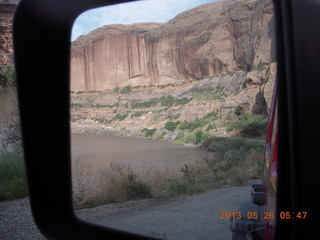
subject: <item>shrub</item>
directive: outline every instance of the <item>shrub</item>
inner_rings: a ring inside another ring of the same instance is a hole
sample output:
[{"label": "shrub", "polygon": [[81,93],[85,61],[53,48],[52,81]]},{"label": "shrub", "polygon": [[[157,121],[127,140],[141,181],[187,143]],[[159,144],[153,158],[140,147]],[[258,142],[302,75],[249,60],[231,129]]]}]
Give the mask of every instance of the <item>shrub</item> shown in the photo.
[{"label": "shrub", "polygon": [[159,135],[157,136],[157,140],[161,140],[165,138],[164,137],[166,134],[166,132],[164,131]]},{"label": "shrub", "polygon": [[138,180],[136,175],[133,173],[129,173],[128,176],[127,190],[128,190],[126,198],[126,200],[134,200],[138,199],[147,198],[151,197],[151,188],[145,183],[140,180]]},{"label": "shrub", "polygon": [[143,115],[145,113],[141,111],[138,112],[136,112],[131,115],[131,117],[139,117]]},{"label": "shrub", "polygon": [[80,108],[84,108],[84,105],[81,103],[71,103],[70,106],[71,108],[80,109]]},{"label": "shrub", "polygon": [[210,123],[206,129],[206,131],[212,130],[216,128],[216,124],[214,123],[211,124]]},{"label": "shrub", "polygon": [[23,155],[21,152],[15,151],[9,152],[5,152],[1,151],[0,154],[0,200],[10,200],[24,197],[28,195],[28,190]]},{"label": "shrub", "polygon": [[112,108],[119,105],[118,103],[111,105],[97,104],[92,105],[89,107],[98,108]]},{"label": "shrub", "polygon": [[186,104],[192,100],[192,98],[183,97],[185,98],[176,99],[175,101],[175,105],[182,105]]},{"label": "shrub", "polygon": [[101,118],[94,118],[93,120],[99,123],[104,124],[108,124],[112,122],[113,120],[114,119],[107,120],[109,119]]},{"label": "shrub", "polygon": [[130,86],[126,86],[119,92],[122,94],[127,94],[131,92],[132,91],[132,87]]},{"label": "shrub", "polygon": [[195,143],[195,138],[196,140],[195,135],[195,133],[193,132],[189,133],[184,139],[184,143]]},{"label": "shrub", "polygon": [[169,107],[173,105],[175,101],[175,98],[170,95],[169,96],[165,96],[161,97],[159,101],[160,101],[160,105],[162,106]]},{"label": "shrub", "polygon": [[181,116],[181,114],[177,114],[175,115],[169,115],[168,117],[170,120],[177,119]]},{"label": "shrub", "polygon": [[268,64],[267,63],[263,63],[261,60],[256,68],[257,72],[258,70],[259,72],[264,70],[268,68]]},{"label": "shrub", "polygon": [[215,111],[211,111],[213,112],[210,112],[203,117],[203,119],[216,118],[218,115],[219,114]]},{"label": "shrub", "polygon": [[200,187],[194,184],[190,183],[186,181],[171,181],[169,183],[167,191],[170,196],[175,196],[183,194],[188,194],[188,195],[196,193],[201,192],[201,191]]},{"label": "shrub", "polygon": [[140,131],[143,133],[145,133],[145,137],[152,137],[156,131],[158,129],[154,128],[151,129],[145,128]]},{"label": "shrub", "polygon": [[178,132],[178,133],[175,140],[183,140],[185,138],[185,134],[182,132]]},{"label": "shrub", "polygon": [[137,177],[139,176],[128,166],[121,164],[112,163],[109,168],[101,170],[101,178],[100,182],[102,191],[100,194],[101,201],[104,201],[108,203],[113,202],[119,202],[123,201],[132,200],[151,197],[151,190],[150,186]]},{"label": "shrub", "polygon": [[203,158],[208,167],[213,174],[213,178],[217,185],[236,184],[242,184],[251,178],[261,177],[263,162],[264,143],[256,141],[234,138],[212,137],[203,142],[202,148],[203,147],[212,153]]},{"label": "shrub", "polygon": [[114,90],[115,93],[119,93],[120,91],[119,87],[115,87]]},{"label": "shrub", "polygon": [[268,118],[267,116],[255,114],[246,113],[241,115],[240,116],[239,120],[230,124],[227,128],[228,131],[235,129],[236,129],[240,130],[240,134],[245,137],[257,137],[266,135],[268,123]]},{"label": "shrub", "polygon": [[208,139],[212,136],[208,133],[204,133],[203,131],[196,131],[195,134],[195,141],[194,143],[196,144],[201,143],[207,139]]},{"label": "shrub", "polygon": [[157,105],[159,101],[159,99],[154,99],[152,100],[140,103],[136,103],[132,105],[132,108],[135,109],[144,108],[148,108],[153,107]]},{"label": "shrub", "polygon": [[180,124],[179,129],[183,130],[187,130],[192,131],[198,128],[205,126],[207,123],[208,125],[208,121],[204,119],[196,119],[195,121],[187,122],[186,121]]},{"label": "shrub", "polygon": [[224,91],[224,87],[220,86],[218,86],[214,88],[212,87],[207,87],[198,89],[194,97],[197,100],[202,100],[200,101],[207,100],[221,100],[228,96],[228,94]]},{"label": "shrub", "polygon": [[238,138],[218,137],[211,137],[209,138],[203,142],[202,147],[203,147],[209,151],[214,152],[220,152],[224,153],[229,150],[232,149],[236,149],[245,148],[247,152],[248,151],[250,150],[254,150],[258,152],[264,152],[264,148],[265,146],[264,142]]},{"label": "shrub", "polygon": [[118,119],[116,120],[122,121],[128,117],[128,114],[127,113],[122,115],[121,114],[117,114],[113,119]]},{"label": "shrub", "polygon": [[181,121],[172,122],[170,121],[171,122],[167,122],[164,127],[166,130],[173,132],[175,131],[177,127],[181,122]]}]

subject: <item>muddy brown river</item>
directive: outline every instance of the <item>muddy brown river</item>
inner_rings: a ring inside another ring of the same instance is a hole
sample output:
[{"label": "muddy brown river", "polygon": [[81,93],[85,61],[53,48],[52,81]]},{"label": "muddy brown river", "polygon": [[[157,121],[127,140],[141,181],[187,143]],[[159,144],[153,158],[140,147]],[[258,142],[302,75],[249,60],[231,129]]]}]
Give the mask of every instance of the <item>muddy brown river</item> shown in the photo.
[{"label": "muddy brown river", "polygon": [[189,147],[165,141],[163,141],[139,138],[123,137],[97,135],[71,134],[72,148],[72,158],[73,162],[78,159],[81,159],[93,167],[99,167],[107,165],[113,162],[129,165],[132,167],[138,167],[142,165],[147,166],[151,166],[168,167],[174,169],[179,169],[185,165],[183,164],[189,164],[203,161],[202,159],[206,152],[202,149],[194,147]]}]

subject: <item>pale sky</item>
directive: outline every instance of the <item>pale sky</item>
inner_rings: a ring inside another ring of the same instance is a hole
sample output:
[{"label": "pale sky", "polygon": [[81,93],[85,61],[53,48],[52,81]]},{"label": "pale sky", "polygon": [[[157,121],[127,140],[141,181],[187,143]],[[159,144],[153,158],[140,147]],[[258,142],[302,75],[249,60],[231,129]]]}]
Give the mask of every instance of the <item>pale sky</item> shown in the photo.
[{"label": "pale sky", "polygon": [[218,0],[143,0],[141,1],[137,1],[93,9],[82,13],[76,20],[73,26],[72,33],[72,41],[76,39],[78,36],[86,34],[99,27],[112,24],[130,24],[142,22],[153,22],[164,23],[175,17],[178,14],[182,12],[203,4],[216,1]]}]

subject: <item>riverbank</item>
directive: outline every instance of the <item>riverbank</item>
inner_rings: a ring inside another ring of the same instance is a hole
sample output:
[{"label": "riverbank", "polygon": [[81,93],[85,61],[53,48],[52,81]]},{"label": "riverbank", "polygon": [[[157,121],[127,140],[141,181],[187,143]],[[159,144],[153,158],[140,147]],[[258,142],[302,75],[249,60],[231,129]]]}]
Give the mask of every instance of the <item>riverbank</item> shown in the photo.
[{"label": "riverbank", "polygon": [[[202,144],[202,148],[190,148],[179,145],[161,141],[115,137],[108,142],[105,136],[95,136],[105,144],[103,149],[112,148],[112,152],[99,153],[109,158],[108,164],[92,166],[87,158],[73,158],[73,181],[75,205],[77,208],[92,207],[103,204],[145,198],[153,198],[158,199],[201,192],[206,189],[219,188],[227,186],[234,186],[246,184],[251,179],[261,177],[262,171],[264,144],[258,141],[234,138],[221,138],[213,137],[208,139]],[[99,148],[99,144],[95,145],[93,141],[89,139],[90,144],[86,146],[87,155],[96,165],[98,160],[89,154],[96,151],[93,145]],[[145,157],[144,161],[140,161],[139,157]],[[142,148],[136,147],[140,143]]]}]

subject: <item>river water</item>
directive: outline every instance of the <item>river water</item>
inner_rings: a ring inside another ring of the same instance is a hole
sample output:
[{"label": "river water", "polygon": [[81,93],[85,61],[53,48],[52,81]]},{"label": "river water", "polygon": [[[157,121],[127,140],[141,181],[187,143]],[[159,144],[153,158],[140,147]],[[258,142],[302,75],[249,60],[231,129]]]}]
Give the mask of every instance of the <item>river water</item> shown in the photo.
[{"label": "river water", "polygon": [[[72,146],[72,156],[73,164],[77,159],[81,159],[91,166],[96,167],[106,166],[113,162],[129,165],[132,167],[138,167],[142,165],[149,167],[150,166],[168,167],[174,169],[179,169],[185,165],[183,164],[191,164],[201,160],[206,151],[201,149],[192,147],[188,147],[164,141],[160,141],[147,139],[124,137],[109,136],[95,135],[71,134]],[[0,88],[0,128],[3,127],[10,117],[10,115],[15,108],[17,99],[15,88]]]},{"label": "river water", "polygon": [[160,167],[168,167],[172,169],[179,169],[185,165],[183,164],[192,164],[202,160],[205,153],[205,151],[201,149],[193,147],[189,147],[164,141],[139,138],[124,137],[97,135],[71,134],[72,146],[72,156],[73,162],[78,159],[82,159],[93,167],[97,167],[106,166],[113,162],[129,165],[132,167],[138,167],[142,166],[147,167],[155,166]]}]

